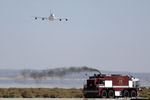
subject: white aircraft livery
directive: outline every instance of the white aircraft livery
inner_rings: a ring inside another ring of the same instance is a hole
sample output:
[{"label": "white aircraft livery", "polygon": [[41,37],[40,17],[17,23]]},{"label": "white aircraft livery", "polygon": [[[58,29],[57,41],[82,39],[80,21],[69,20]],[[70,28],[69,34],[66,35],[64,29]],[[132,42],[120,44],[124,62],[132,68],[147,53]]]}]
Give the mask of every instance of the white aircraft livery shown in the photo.
[{"label": "white aircraft livery", "polygon": [[59,18],[55,17],[55,16],[52,12],[49,17],[34,17],[36,21],[38,19],[53,21],[56,20],[62,21],[63,20],[68,21],[68,19],[66,18]]}]

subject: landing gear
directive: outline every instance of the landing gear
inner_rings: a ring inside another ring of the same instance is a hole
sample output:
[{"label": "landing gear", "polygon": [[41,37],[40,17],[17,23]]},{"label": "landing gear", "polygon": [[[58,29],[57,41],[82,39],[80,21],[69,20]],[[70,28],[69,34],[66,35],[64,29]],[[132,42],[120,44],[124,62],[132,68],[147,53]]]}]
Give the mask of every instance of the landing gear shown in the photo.
[{"label": "landing gear", "polygon": [[61,21],[63,19],[58,19]]}]

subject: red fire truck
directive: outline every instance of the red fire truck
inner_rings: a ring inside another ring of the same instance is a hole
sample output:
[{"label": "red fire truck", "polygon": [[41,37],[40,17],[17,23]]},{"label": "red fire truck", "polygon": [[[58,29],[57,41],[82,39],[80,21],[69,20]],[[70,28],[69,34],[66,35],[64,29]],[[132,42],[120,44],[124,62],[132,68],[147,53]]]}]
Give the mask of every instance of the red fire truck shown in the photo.
[{"label": "red fire truck", "polygon": [[84,96],[87,97],[97,97],[108,98],[121,97],[119,96],[124,97],[136,97],[138,95],[140,87],[139,89],[139,81],[140,83],[139,79],[132,77],[134,76],[123,75],[111,74],[113,75],[99,74],[94,74],[94,76],[90,76],[85,85],[84,86],[83,93],[84,91]]}]

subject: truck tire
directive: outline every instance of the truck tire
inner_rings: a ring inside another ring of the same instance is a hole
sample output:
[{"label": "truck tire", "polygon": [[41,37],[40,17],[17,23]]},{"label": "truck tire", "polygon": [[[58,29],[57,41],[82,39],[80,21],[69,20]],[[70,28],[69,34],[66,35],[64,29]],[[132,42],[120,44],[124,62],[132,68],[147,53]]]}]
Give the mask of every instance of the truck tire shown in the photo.
[{"label": "truck tire", "polygon": [[85,99],[86,98],[90,98],[90,95],[86,94],[84,94]]},{"label": "truck tire", "polygon": [[109,98],[114,98],[115,96],[114,91],[113,90],[109,90],[108,95]]},{"label": "truck tire", "polygon": [[129,97],[129,91],[128,90],[124,90],[123,95],[125,97]]},{"label": "truck tire", "polygon": [[85,98],[88,98],[88,95],[84,95]]},{"label": "truck tire", "polygon": [[101,95],[102,98],[107,98],[107,91],[106,90],[102,90]]},{"label": "truck tire", "polygon": [[136,97],[137,95],[137,94],[136,90],[132,90],[130,95],[132,96],[130,97]]}]

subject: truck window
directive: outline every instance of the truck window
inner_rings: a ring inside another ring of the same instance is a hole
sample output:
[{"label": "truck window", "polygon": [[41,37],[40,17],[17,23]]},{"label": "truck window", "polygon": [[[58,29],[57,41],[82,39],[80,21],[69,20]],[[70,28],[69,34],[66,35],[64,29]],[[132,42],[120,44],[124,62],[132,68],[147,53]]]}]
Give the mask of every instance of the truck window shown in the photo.
[{"label": "truck window", "polygon": [[140,81],[136,81],[136,87],[140,87]]},{"label": "truck window", "polygon": [[100,84],[104,84],[104,80],[100,80],[99,84],[100,82]]},{"label": "truck window", "polygon": [[140,87],[140,81],[134,81],[134,85],[133,83],[134,87]]}]

